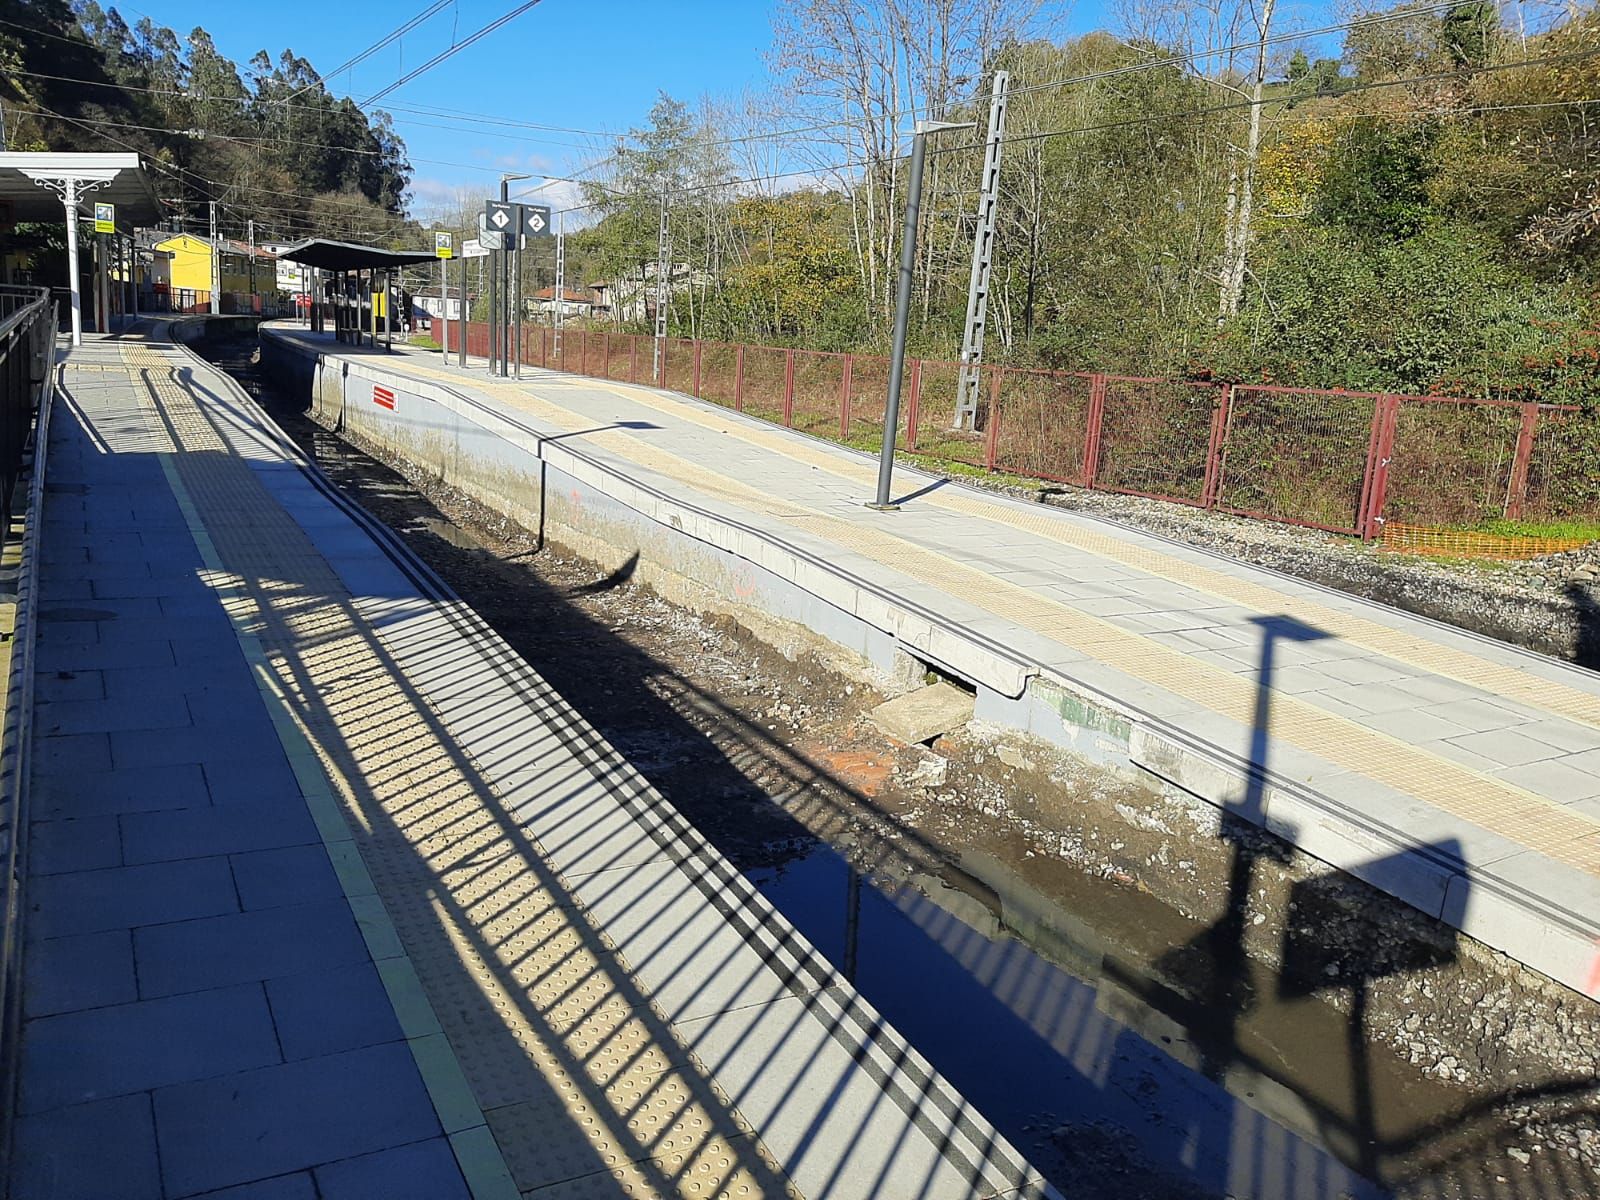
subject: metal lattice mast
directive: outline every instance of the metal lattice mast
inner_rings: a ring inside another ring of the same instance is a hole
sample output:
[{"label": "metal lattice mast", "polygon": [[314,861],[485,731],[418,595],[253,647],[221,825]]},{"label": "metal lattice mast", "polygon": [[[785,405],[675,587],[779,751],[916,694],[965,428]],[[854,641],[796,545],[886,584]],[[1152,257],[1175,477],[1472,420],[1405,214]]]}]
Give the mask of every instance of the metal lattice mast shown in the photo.
[{"label": "metal lattice mast", "polygon": [[667,313],[666,306],[669,247],[668,211],[665,191],[661,199],[656,280],[655,348],[654,352],[653,379],[657,386],[664,386],[663,371],[663,361],[667,331]]},{"label": "metal lattice mast", "polygon": [[559,212],[555,214],[556,228],[555,272],[554,283],[553,353],[552,360],[559,365],[561,352],[561,336],[564,308],[565,277],[564,213]]},{"label": "metal lattice mast", "polygon": [[209,201],[209,227],[211,246],[211,273],[212,287],[210,301],[210,310],[212,314],[220,314],[221,271],[222,249],[218,234],[218,210],[216,201]]},{"label": "metal lattice mast", "polygon": [[1008,72],[996,71],[994,78],[984,163],[978,205],[965,328],[960,356],[960,368],[953,429],[974,428],[981,392],[981,365],[984,347],[987,307],[993,261],[993,247],[997,217],[1001,154],[1006,118]]}]

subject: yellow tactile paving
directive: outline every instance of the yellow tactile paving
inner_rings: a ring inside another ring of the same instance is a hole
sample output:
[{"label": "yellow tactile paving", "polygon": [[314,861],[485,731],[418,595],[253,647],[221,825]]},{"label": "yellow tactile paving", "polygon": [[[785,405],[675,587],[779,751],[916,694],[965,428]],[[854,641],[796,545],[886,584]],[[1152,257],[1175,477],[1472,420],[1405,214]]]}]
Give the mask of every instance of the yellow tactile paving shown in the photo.
[{"label": "yellow tactile paving", "polygon": [[[1143,546],[1040,514],[1032,514],[959,491],[939,491],[923,497],[919,503],[992,521],[1102,557],[1265,614],[1285,613],[1334,635],[1429,671],[1577,722],[1600,727],[1600,698],[1506,665],[1345,612]],[[874,483],[876,468],[778,433],[724,420],[718,413],[660,392],[587,378],[570,386],[599,387],[701,427],[734,437],[864,486]]]},{"label": "yellow tactile paving", "polygon": [[[1252,682],[1074,608],[887,533],[772,496],[714,471],[709,465],[684,459],[617,431],[597,431],[584,440],[706,494],[783,519],[933,587],[967,598],[968,602],[1081,651],[1122,672],[1155,685],[1248,727],[1256,713],[1257,689]],[[1278,692],[1272,698],[1272,736],[1585,872],[1600,874],[1600,822],[1544,798]],[[526,385],[498,389],[539,419],[568,431],[587,426],[585,417],[536,394]],[[424,368],[425,373],[452,380],[449,374]]]},{"label": "yellow tactile paving", "polygon": [[145,347],[122,350],[152,430],[202,512],[229,512],[251,503],[257,520],[247,526],[207,525],[233,585],[222,596],[231,617],[260,640],[282,693],[299,702],[294,720],[317,755],[359,844],[360,854],[520,1190],[559,1184],[549,1195],[615,1194],[618,1186],[649,1196],[798,1196],[758,1138],[633,984],[624,966],[542,863],[542,854],[484,789],[482,776],[388,659],[387,651],[358,617],[341,581],[218,434],[175,374],[173,360]]}]

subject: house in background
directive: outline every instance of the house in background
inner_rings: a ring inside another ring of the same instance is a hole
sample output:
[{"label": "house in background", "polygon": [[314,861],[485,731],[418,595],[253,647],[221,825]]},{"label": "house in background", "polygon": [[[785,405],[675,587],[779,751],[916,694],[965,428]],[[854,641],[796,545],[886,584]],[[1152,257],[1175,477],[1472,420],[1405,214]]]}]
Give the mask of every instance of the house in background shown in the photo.
[{"label": "house in background", "polygon": [[[641,324],[653,320],[655,314],[657,265],[654,261],[641,263],[636,274],[630,273],[612,280],[591,285],[594,296],[592,305],[593,315],[609,315],[616,322]],[[684,262],[675,262],[669,265],[665,288],[670,296],[682,295],[692,289],[713,285],[714,280],[709,272]]]},{"label": "house in background", "polygon": [[[563,288],[559,309],[562,319],[588,317],[594,312],[596,304],[594,294]],[[558,309],[553,286],[537,290],[528,301],[530,311],[532,315],[553,319]]]},{"label": "house in background", "polygon": [[[213,286],[212,259],[214,249],[210,239],[188,234],[178,234],[156,244],[155,250],[170,252],[169,287],[176,292],[187,291],[209,293]],[[247,244],[229,239],[219,239],[220,267],[220,290],[224,293],[247,293],[251,292],[250,248]],[[277,291],[277,255],[258,246],[255,251],[254,290],[258,295]]]}]

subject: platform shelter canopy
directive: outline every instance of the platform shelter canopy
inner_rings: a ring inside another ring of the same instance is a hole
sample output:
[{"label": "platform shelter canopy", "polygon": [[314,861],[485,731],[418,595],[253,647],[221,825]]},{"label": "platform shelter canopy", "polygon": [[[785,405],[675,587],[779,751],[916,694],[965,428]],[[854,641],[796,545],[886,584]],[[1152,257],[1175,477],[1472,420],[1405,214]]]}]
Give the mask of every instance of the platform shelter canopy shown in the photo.
[{"label": "platform shelter canopy", "polygon": [[320,239],[309,239],[278,252],[278,260],[299,263],[310,267],[333,272],[393,269],[436,262],[434,250],[421,251],[393,250],[380,247]]}]

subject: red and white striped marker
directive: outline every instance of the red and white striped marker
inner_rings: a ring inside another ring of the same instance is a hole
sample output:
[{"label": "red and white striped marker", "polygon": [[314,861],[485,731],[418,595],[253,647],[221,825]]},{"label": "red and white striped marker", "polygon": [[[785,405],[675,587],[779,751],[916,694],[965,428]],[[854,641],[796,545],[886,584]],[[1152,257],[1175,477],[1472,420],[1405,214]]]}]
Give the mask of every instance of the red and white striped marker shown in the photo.
[{"label": "red and white striped marker", "polygon": [[372,398],[375,404],[390,411],[394,411],[396,407],[396,401],[394,391],[374,384]]}]

